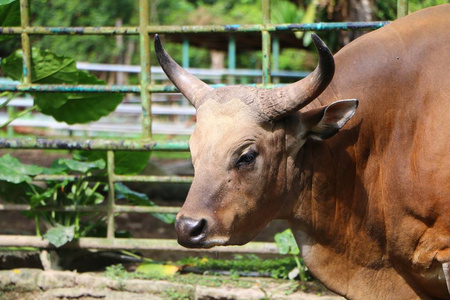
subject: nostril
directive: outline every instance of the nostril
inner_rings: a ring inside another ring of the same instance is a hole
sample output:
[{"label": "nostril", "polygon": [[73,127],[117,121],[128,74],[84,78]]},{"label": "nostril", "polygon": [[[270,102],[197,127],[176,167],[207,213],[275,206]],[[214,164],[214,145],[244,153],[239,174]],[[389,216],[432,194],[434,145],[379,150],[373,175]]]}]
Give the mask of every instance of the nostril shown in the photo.
[{"label": "nostril", "polygon": [[175,224],[175,228],[177,233],[178,241],[182,246],[193,248],[203,247],[204,245],[203,243],[206,238],[208,234],[208,223],[206,219],[193,219],[183,216],[179,216]]},{"label": "nostril", "polygon": [[204,232],[206,225],[206,221],[205,219],[201,219],[200,221],[191,224],[192,226],[190,232],[190,237],[194,238],[200,235]]}]

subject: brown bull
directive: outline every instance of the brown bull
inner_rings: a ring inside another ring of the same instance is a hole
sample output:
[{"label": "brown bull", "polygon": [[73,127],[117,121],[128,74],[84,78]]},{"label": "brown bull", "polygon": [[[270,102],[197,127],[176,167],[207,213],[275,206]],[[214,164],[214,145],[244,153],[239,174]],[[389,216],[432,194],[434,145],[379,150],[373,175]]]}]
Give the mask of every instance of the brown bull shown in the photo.
[{"label": "brown bull", "polygon": [[318,68],[306,78],[293,84],[272,90],[241,86],[235,86],[213,89],[184,70],[169,57],[156,37],[155,46],[161,66],[172,81],[197,109],[197,124],[190,141],[195,177],[186,201],[177,217],[176,228],[180,244],[189,247],[210,247],[218,245],[245,244],[273,219],[288,219],[309,270],[331,290],[351,299],[449,299],[448,286],[450,254],[450,5],[426,9],[394,22],[351,43],[334,56],[316,35],[314,41],[320,56]]}]

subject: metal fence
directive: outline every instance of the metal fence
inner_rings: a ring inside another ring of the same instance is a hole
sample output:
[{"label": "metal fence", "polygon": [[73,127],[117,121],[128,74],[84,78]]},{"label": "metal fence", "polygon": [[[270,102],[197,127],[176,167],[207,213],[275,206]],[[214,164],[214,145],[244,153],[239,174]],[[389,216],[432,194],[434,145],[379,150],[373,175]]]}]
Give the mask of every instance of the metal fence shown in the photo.
[{"label": "metal fence", "polygon": [[[262,23],[257,25],[191,26],[152,26],[149,22],[150,0],[139,0],[139,26],[135,27],[34,27],[30,24],[29,7],[29,0],[20,0],[21,27],[0,27],[0,34],[21,36],[23,56],[23,84],[0,84],[0,91],[21,92],[58,92],[99,93],[111,92],[116,93],[132,93],[140,95],[142,110],[142,131],[140,140],[93,139],[19,138],[0,138],[0,148],[11,149],[67,149],[107,150],[108,193],[106,206],[89,206],[42,208],[42,210],[63,211],[101,211],[107,215],[107,233],[105,238],[81,238],[70,243],[65,247],[111,249],[184,250],[173,240],[151,239],[127,239],[115,238],[115,214],[127,212],[152,213],[176,213],[180,207],[142,207],[117,205],[113,187],[115,182],[153,182],[190,183],[193,177],[173,176],[127,176],[114,174],[114,153],[119,150],[134,151],[189,151],[187,142],[157,141],[152,138],[152,93],[178,92],[174,86],[152,84],[150,68],[151,35],[156,34],[215,32],[230,32],[237,34],[248,32],[260,32],[262,36],[262,87],[269,88],[274,86],[271,82],[271,33],[281,31],[320,31],[343,30],[370,30],[382,27],[389,22],[285,24],[272,24],[270,20],[270,0],[262,0]],[[140,42],[140,85],[85,85],[31,84],[31,48],[30,39],[31,35],[138,35]],[[0,235],[0,246],[29,246],[41,248],[53,248],[50,243],[37,236]],[[214,248],[214,251],[264,253],[278,253],[274,243],[253,242],[243,246]],[[69,175],[39,175],[34,178],[35,181],[72,180],[76,177]],[[0,210],[11,210],[26,211],[31,209],[29,205],[0,204]],[[398,0],[398,16],[406,15],[408,10],[408,0]]]}]

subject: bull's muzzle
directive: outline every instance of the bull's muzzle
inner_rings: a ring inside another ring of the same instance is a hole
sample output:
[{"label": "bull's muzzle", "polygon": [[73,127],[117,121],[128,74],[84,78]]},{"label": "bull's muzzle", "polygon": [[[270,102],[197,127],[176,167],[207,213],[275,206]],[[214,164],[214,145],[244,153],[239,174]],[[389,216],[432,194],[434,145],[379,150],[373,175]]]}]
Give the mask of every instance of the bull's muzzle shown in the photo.
[{"label": "bull's muzzle", "polygon": [[179,244],[185,247],[192,248],[202,248],[206,247],[205,240],[207,235],[208,225],[207,221],[204,219],[197,220],[189,218],[183,217],[179,217],[176,221],[175,226]]}]

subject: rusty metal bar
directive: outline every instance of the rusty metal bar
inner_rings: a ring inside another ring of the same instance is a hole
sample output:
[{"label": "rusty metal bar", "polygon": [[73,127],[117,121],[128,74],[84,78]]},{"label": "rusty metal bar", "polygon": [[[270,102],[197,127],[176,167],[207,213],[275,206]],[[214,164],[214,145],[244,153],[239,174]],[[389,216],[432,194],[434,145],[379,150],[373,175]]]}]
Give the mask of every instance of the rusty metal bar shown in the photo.
[{"label": "rusty metal bar", "polygon": [[115,181],[118,182],[148,182],[169,183],[192,183],[194,177],[190,176],[156,176],[152,175],[148,176],[140,175],[115,175]]},{"label": "rusty metal bar", "polygon": [[[231,32],[235,33],[256,32],[260,32],[266,30],[270,32],[281,31],[330,31],[341,30],[345,31],[352,30],[374,30],[390,23],[389,21],[375,21],[373,22],[328,22],[308,23],[276,24],[264,25],[260,24],[248,25],[243,24],[221,25],[213,25],[199,26],[195,25],[177,26],[147,26],[146,32],[151,35],[155,34],[186,33],[216,33]],[[31,35],[139,35],[140,31],[140,27],[50,27],[0,27],[0,34],[9,35],[18,35],[24,33]]]},{"label": "rusty metal bar", "polygon": [[[114,175],[114,182],[142,182],[165,183],[191,183],[194,177],[190,176],[167,176],[145,175]],[[38,175],[33,178],[33,181],[73,181],[79,179],[79,176],[75,175],[60,175],[44,174],[42,175]],[[87,181],[101,181],[99,182],[107,181],[105,177],[95,176],[83,177]]]},{"label": "rusty metal bar", "polygon": [[[28,93],[35,92],[44,92],[73,93],[71,92],[78,93],[141,93],[141,86],[126,86],[112,85],[108,86],[100,85],[60,85],[56,84],[52,85],[42,85],[32,84],[28,85],[18,84],[0,84],[0,91],[19,92],[24,92]],[[180,92],[174,85],[148,85],[148,93],[167,93]],[[257,86],[267,88],[279,87],[283,85],[268,85],[250,84],[250,86]],[[226,86],[225,84],[213,84],[209,86],[214,88]]]},{"label": "rusty metal bar", "polygon": [[408,15],[409,7],[409,0],[397,0],[397,18],[400,18],[405,16]]},{"label": "rusty metal bar", "polygon": [[140,79],[141,91],[140,91],[142,110],[142,138],[146,139],[151,138],[152,134],[151,128],[152,124],[151,109],[151,95],[148,90],[150,83],[150,78],[151,74],[150,70],[151,66],[150,59],[150,38],[148,32],[146,30],[149,24],[149,0],[139,0],[139,19],[140,25],[139,29],[140,45],[140,62],[141,66]]},{"label": "rusty metal bar", "polygon": [[107,162],[108,184],[107,207],[107,220],[106,218],[107,226],[107,239],[114,239],[115,231],[114,213],[115,203],[114,174],[115,167],[114,162],[114,152],[110,150],[107,153]]},{"label": "rusty metal bar", "polygon": [[[23,63],[22,72],[23,82],[26,84],[31,84],[32,80],[31,73],[31,48],[29,34],[25,32],[21,32],[21,37],[23,57]],[[20,0],[20,10],[21,26],[21,30],[29,26],[29,5],[28,0]]]},{"label": "rusty metal bar", "polygon": [[[265,28],[261,31],[262,37],[262,83],[265,85],[271,83],[271,37],[269,31]],[[262,0],[262,17],[263,25],[267,25],[271,23],[270,8],[270,0]]]},{"label": "rusty metal bar", "polygon": [[[78,249],[83,248],[129,250],[149,250],[172,251],[206,252],[237,253],[244,253],[279,254],[278,249],[275,243],[257,242],[251,242],[242,246],[237,246],[217,247],[210,249],[188,249],[178,245],[176,240],[161,239],[113,238],[115,239],[93,238],[86,237],[74,240],[60,248],[73,248]],[[32,247],[50,249],[57,248],[41,237],[33,236],[0,235],[0,247]]]},{"label": "rusty metal bar", "polygon": [[126,86],[112,85],[108,86],[104,85],[54,85],[46,84],[42,85],[38,84],[21,84],[17,85],[13,84],[0,84],[0,91],[21,92],[57,92],[80,93],[140,93],[141,89],[139,86]]},{"label": "rusty metal bar", "polygon": [[[143,206],[121,205],[115,205],[113,209],[114,213],[163,213],[176,214],[182,207],[156,206]],[[80,206],[70,205],[71,206],[39,207],[33,208],[33,211],[44,211],[67,212],[102,212],[106,213],[108,211],[108,207],[103,205],[101,206],[94,206],[84,205]],[[0,202],[0,211],[28,211],[32,210],[30,205],[26,204],[7,204],[9,203],[1,204]]]},{"label": "rusty metal bar", "polygon": [[94,139],[62,139],[40,138],[33,138],[0,138],[0,148],[17,149],[54,149],[77,150],[119,150],[142,151],[188,151],[189,149],[188,141],[157,141],[135,140]]}]

